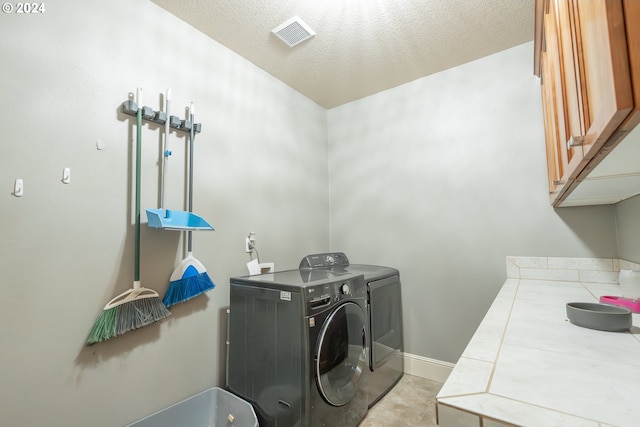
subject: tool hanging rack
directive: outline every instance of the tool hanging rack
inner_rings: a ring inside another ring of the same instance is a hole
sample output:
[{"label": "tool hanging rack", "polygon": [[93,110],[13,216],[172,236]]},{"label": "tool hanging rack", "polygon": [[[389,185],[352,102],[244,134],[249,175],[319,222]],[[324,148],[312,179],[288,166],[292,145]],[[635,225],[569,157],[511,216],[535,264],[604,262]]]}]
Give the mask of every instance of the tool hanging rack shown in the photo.
[{"label": "tool hanging rack", "polygon": [[[193,127],[196,134],[201,132],[201,123],[192,124],[190,120],[183,120],[176,116],[172,115],[169,118],[170,128],[190,134],[189,133]],[[166,112],[160,111],[154,111],[151,107],[143,106],[142,109],[142,118],[147,121],[158,124],[164,125],[167,119],[167,115]],[[135,101],[131,100],[127,100],[122,105],[122,113],[136,117],[138,107]]]},{"label": "tool hanging rack", "polygon": [[[204,218],[191,212],[185,211],[165,209],[147,208],[146,210],[148,221],[148,227],[173,231],[182,231],[215,230]],[[187,119],[181,119],[177,116],[171,115],[167,118],[167,113],[163,111],[154,111],[150,106],[142,106],[142,120],[157,124],[164,125],[168,119],[170,128],[183,132],[190,136],[193,127],[194,135],[201,132],[201,123],[193,123]],[[138,105],[132,100],[128,100],[122,103],[122,113],[133,116],[137,116]]]}]

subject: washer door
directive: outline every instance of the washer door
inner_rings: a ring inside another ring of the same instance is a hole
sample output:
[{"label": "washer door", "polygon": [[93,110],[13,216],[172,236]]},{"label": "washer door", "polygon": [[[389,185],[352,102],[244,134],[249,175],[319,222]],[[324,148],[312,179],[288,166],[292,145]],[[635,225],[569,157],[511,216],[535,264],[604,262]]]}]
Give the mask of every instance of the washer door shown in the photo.
[{"label": "washer door", "polygon": [[336,308],[327,318],[323,325],[319,335],[315,358],[316,368],[316,380],[321,394],[326,401],[335,406],[341,406],[349,402],[356,395],[363,371],[367,368],[366,357],[366,317],[364,312],[355,302],[347,302]]}]

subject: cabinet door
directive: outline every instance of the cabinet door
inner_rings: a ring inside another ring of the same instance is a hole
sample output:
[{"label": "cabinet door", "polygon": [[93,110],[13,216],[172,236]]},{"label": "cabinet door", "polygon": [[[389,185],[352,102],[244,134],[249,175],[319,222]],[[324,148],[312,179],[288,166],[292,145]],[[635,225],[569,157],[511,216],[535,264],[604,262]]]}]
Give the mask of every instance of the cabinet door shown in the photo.
[{"label": "cabinet door", "polygon": [[547,57],[547,52],[542,52],[540,61],[541,67],[541,81],[543,116],[544,121],[549,190],[552,200],[557,197],[563,186],[562,177],[564,171],[566,162],[563,158],[560,149],[559,127],[563,126],[559,121],[558,109],[557,107],[554,81],[551,76],[553,75],[552,66]]},{"label": "cabinet door", "polygon": [[[567,148],[566,142],[571,135],[571,131],[566,101],[567,85],[567,68],[563,66],[561,41],[558,35],[559,24],[555,4],[551,4],[544,16],[544,32],[545,48],[541,57],[541,67],[543,110],[545,120],[547,157],[549,177],[549,186],[552,199],[559,197],[568,187],[568,183],[575,179],[577,167],[582,157],[582,149]],[[568,91],[575,95],[576,91],[575,77],[573,76],[573,91]]]},{"label": "cabinet door", "polygon": [[614,148],[630,133],[640,124],[640,24],[640,1],[636,0],[623,0],[623,4],[626,34],[627,52],[629,59],[629,63],[631,79],[633,100],[634,107],[622,124],[612,135],[580,174],[577,180],[582,180],[587,177]]},{"label": "cabinet door", "polygon": [[[568,0],[568,10],[570,22],[573,22],[575,33],[574,58],[578,61],[574,70],[577,74],[576,81],[580,83],[581,103],[584,125],[584,138],[582,148],[585,164],[592,158],[624,120],[633,108],[633,100],[628,57],[622,0]],[[556,0],[563,3],[567,0]]]},{"label": "cabinet door", "polygon": [[563,146],[569,163],[568,168],[574,172],[571,177],[575,178],[577,174],[577,169],[584,157],[582,147],[571,142],[585,135],[585,101],[580,80],[579,60],[578,55],[579,49],[579,36],[576,31],[576,22],[571,3],[566,0],[555,0],[551,2],[548,15],[549,25],[556,25],[549,30],[554,32],[555,42],[558,51],[557,56],[558,65],[562,88],[562,93],[566,126],[565,132],[561,137]]}]

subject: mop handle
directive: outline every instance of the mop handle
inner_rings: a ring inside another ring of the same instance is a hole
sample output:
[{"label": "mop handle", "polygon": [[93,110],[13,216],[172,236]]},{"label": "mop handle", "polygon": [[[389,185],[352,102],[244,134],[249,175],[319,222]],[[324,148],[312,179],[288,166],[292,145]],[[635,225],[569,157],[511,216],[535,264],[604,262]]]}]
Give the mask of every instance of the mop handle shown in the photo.
[{"label": "mop handle", "polygon": [[[194,104],[192,101],[190,104],[189,110],[191,125],[190,133],[189,138],[189,173],[188,196],[188,211],[193,213],[193,175],[194,153],[194,145],[195,133],[194,129],[195,125],[194,120]],[[188,232],[188,240],[187,247],[188,253],[192,253],[192,232],[190,229]]]},{"label": "mop handle", "polygon": [[136,167],[135,210],[135,239],[134,262],[134,288],[140,288],[140,211],[141,199],[140,194],[141,182],[141,152],[142,124],[142,88],[137,88],[137,93],[136,100],[138,108],[136,118],[136,126],[137,130],[136,135]]}]

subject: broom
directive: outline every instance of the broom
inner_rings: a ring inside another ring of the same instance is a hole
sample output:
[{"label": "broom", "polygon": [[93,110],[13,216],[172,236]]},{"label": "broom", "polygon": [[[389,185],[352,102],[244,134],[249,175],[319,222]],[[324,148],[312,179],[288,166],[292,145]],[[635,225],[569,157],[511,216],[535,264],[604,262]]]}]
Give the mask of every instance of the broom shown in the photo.
[{"label": "broom", "polygon": [[141,141],[142,116],[141,95],[142,89],[138,87],[136,100],[138,104],[136,119],[137,128],[136,145],[136,189],[135,212],[135,238],[134,261],[134,277],[133,288],[122,293],[108,302],[94,324],[88,340],[89,345],[121,335],[127,332],[150,324],[166,317],[171,314],[162,303],[157,293],[151,289],[141,287],[140,280],[140,219]]},{"label": "broom", "polygon": [[[215,286],[203,264],[193,257],[192,250],[192,230],[187,231],[187,255],[175,269],[170,277],[170,284],[163,300],[165,306],[168,307],[188,300],[214,288]],[[189,181],[188,208],[189,212],[193,212],[193,162],[195,131],[194,112],[194,105],[192,101],[189,109],[191,125],[189,140]]]}]

